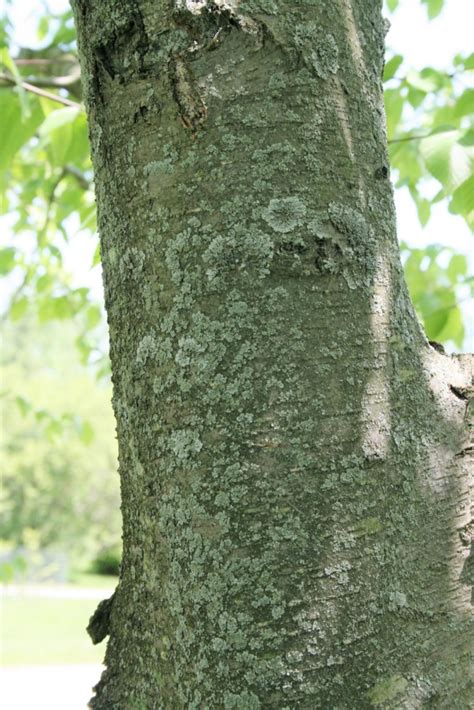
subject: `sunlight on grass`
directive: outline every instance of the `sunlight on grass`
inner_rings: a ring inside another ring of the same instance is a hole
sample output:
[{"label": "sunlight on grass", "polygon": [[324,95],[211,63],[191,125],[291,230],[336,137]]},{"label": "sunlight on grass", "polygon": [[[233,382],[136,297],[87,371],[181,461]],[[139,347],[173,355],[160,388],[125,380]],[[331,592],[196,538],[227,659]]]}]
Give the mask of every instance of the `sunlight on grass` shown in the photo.
[{"label": "sunlight on grass", "polygon": [[45,599],[26,597],[6,597],[1,600],[1,614],[2,638],[1,659],[3,665],[15,665],[101,663],[105,650],[105,642],[94,647],[85,630],[89,619],[97,606],[97,601],[88,599]]}]

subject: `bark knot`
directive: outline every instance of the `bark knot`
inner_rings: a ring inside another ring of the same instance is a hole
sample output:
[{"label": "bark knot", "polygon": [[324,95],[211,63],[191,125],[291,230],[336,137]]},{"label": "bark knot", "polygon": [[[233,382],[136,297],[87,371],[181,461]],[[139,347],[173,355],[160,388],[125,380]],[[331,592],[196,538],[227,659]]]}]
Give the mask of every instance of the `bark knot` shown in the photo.
[{"label": "bark knot", "polygon": [[90,637],[94,645],[100,643],[109,634],[110,622],[110,616],[115,595],[115,591],[111,597],[100,602],[90,619],[86,630]]}]

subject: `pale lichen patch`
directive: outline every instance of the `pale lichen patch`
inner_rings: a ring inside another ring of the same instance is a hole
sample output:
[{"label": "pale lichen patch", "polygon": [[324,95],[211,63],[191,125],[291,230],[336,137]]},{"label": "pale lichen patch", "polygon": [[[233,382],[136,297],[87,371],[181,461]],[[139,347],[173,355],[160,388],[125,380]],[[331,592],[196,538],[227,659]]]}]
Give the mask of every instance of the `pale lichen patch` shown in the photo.
[{"label": "pale lichen patch", "polygon": [[408,685],[407,679],[400,675],[394,675],[381,681],[375,685],[368,691],[367,696],[372,706],[378,706],[394,699],[405,691]]},{"label": "pale lichen patch", "polygon": [[145,254],[140,250],[135,247],[129,247],[123,254],[120,259],[119,268],[120,274],[123,279],[130,279],[137,280],[141,278],[141,274],[145,261]]},{"label": "pale lichen patch", "polygon": [[338,70],[339,66],[339,50],[335,39],[332,34],[323,33],[320,27],[315,23],[310,22],[299,25],[296,30],[295,37],[295,45],[302,54],[305,61],[306,66],[312,70],[319,78],[324,80],[328,79],[331,74],[335,74]]},{"label": "pale lichen patch", "polygon": [[158,353],[159,348],[155,336],[148,334],[143,337],[138,346],[136,356],[136,361],[137,365],[142,366],[154,358]]},{"label": "pale lichen patch", "polygon": [[306,206],[297,196],[270,200],[269,205],[262,212],[262,217],[276,232],[283,233],[287,233],[302,225],[306,214]]}]

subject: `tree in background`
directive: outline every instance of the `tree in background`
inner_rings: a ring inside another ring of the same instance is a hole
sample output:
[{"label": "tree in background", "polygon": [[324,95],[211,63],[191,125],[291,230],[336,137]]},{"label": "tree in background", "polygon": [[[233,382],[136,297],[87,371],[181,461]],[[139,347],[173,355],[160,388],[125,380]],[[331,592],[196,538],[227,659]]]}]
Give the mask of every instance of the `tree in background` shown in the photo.
[{"label": "tree in background", "polygon": [[95,708],[258,707],[465,706],[473,691],[468,672],[470,650],[469,587],[466,571],[469,514],[468,439],[465,418],[470,385],[469,358],[449,358],[430,347],[418,324],[405,288],[396,238],[382,105],[383,23],[378,2],[306,3],[303,8],[282,2],[94,2],[74,2],[94,163],[119,448],[124,550],[120,581],[113,597],[100,606],[90,628],[97,641],[109,632],[105,670],[91,705]]},{"label": "tree in background", "polygon": [[[1,377],[9,407],[2,428],[1,456],[2,460],[2,495],[0,505],[0,538],[7,544],[28,552],[47,549],[59,553],[67,551],[74,567],[85,566],[103,551],[118,546],[120,535],[119,494],[116,472],[116,451],[113,416],[110,407],[111,387],[104,377],[99,383],[81,364],[73,342],[77,333],[73,322],[60,323],[53,321],[39,325],[31,315],[16,323],[4,325],[5,342],[0,361]],[[1,569],[5,577],[13,570],[5,564]]]},{"label": "tree in background", "polygon": [[[380,107],[382,24],[378,13],[361,2],[345,3],[291,10],[280,2],[217,3],[197,14],[164,3],[102,4],[99,9],[78,2],[95,158],[121,458],[125,552],[121,581],[112,603],[102,607],[104,626],[111,625],[106,670],[93,707],[302,707],[362,705],[464,707],[468,697],[465,544],[467,540],[464,416],[468,385],[463,359],[454,362],[429,349],[412,314],[399,271]],[[75,144],[71,126],[82,114],[70,105],[63,114],[37,123],[38,148],[57,156]],[[43,280],[42,313],[67,317],[89,307],[87,292]],[[81,177],[65,162],[48,193],[48,207]],[[60,274],[60,248],[50,242],[39,278],[48,275],[50,261]],[[87,220],[89,206],[83,194],[79,206]],[[38,277],[30,275],[23,286],[31,289]],[[7,267],[16,256],[6,253]]]}]

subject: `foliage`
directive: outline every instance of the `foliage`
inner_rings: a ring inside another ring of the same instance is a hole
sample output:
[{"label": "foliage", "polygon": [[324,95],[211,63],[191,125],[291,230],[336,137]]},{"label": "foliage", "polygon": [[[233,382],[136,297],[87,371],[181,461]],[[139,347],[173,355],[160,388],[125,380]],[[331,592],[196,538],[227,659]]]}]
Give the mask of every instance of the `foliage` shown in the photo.
[{"label": "foliage", "polygon": [[[386,84],[385,99],[391,165],[397,174],[396,187],[407,186],[417,206],[420,222],[424,225],[429,221],[432,204],[447,198],[450,212],[461,215],[470,227],[474,229],[474,89],[467,85],[467,74],[474,69],[474,53],[468,57],[456,56],[453,61],[453,66],[446,73],[426,66],[422,71],[409,70],[403,75],[404,60],[401,55],[393,55],[386,64],[384,78]],[[429,178],[435,179],[438,189],[432,198],[424,196],[424,189],[430,182]]]},{"label": "foliage", "polygon": [[[90,560],[103,548],[117,543],[120,537],[119,499],[113,419],[110,404],[110,385],[105,382],[99,384],[73,357],[64,362],[63,351],[73,352],[74,324],[63,325],[52,323],[39,327],[25,318],[21,324],[7,327],[8,345],[4,350],[1,366],[2,380],[6,385],[2,393],[3,405],[9,412],[4,428],[1,452],[3,463],[3,492],[0,504],[1,515],[0,536],[16,546],[50,548],[65,550],[73,556]],[[27,349],[24,344],[35,343],[35,347]]]},{"label": "foliage", "polygon": [[453,340],[458,349],[462,347],[464,336],[464,325],[459,301],[457,301],[457,293],[464,293],[465,300],[474,295],[474,279],[468,275],[468,265],[466,255],[458,254],[452,249],[433,244],[424,249],[413,249],[402,243],[401,248],[407,280],[410,287],[410,294],[416,309],[421,316],[428,334],[435,333],[439,343]]},{"label": "foliage", "polygon": [[[386,110],[390,160],[396,188],[406,188],[415,202],[420,223],[423,227],[429,222],[434,204],[444,201],[451,213],[461,216],[470,228],[474,229],[474,116],[474,53],[468,56],[456,55],[452,61],[452,66],[443,71],[429,67],[416,71],[406,66],[405,59],[399,53],[387,57],[384,74]],[[434,245],[421,249],[402,244],[402,257],[405,267],[405,274],[415,307],[430,339],[443,343],[450,341],[462,350],[465,332],[462,304],[472,295],[472,280],[469,276],[466,257],[449,249]],[[444,0],[422,0],[430,19],[437,17],[443,9]],[[395,11],[399,4],[398,0],[387,0],[388,9]]]},{"label": "foliage", "polygon": [[[79,314],[84,314],[84,328],[77,341],[84,362],[97,361],[103,357],[95,339],[94,329],[102,319],[102,310],[91,296],[90,288],[83,286],[76,287],[64,266],[64,253],[71,240],[83,240],[95,232],[95,208],[86,118],[82,105],[75,100],[80,94],[79,75],[71,10],[58,18],[43,16],[39,19],[38,38],[48,39],[47,46],[40,50],[19,49],[13,62],[8,47],[9,22],[3,17],[0,35],[4,37],[4,45],[0,50],[0,60],[3,70],[0,74],[0,111],[2,115],[2,150],[0,158],[0,207],[13,238],[11,243],[0,250],[0,274],[8,279],[12,294],[8,309],[8,316],[15,321],[34,311],[41,322],[74,318]],[[25,86],[36,88],[38,94],[24,88],[25,75],[29,80]],[[93,266],[100,260],[96,251]]]},{"label": "foliage", "polygon": [[92,566],[92,570],[96,575],[118,576],[120,567],[122,553],[120,545],[111,545],[101,550],[94,559]]}]

